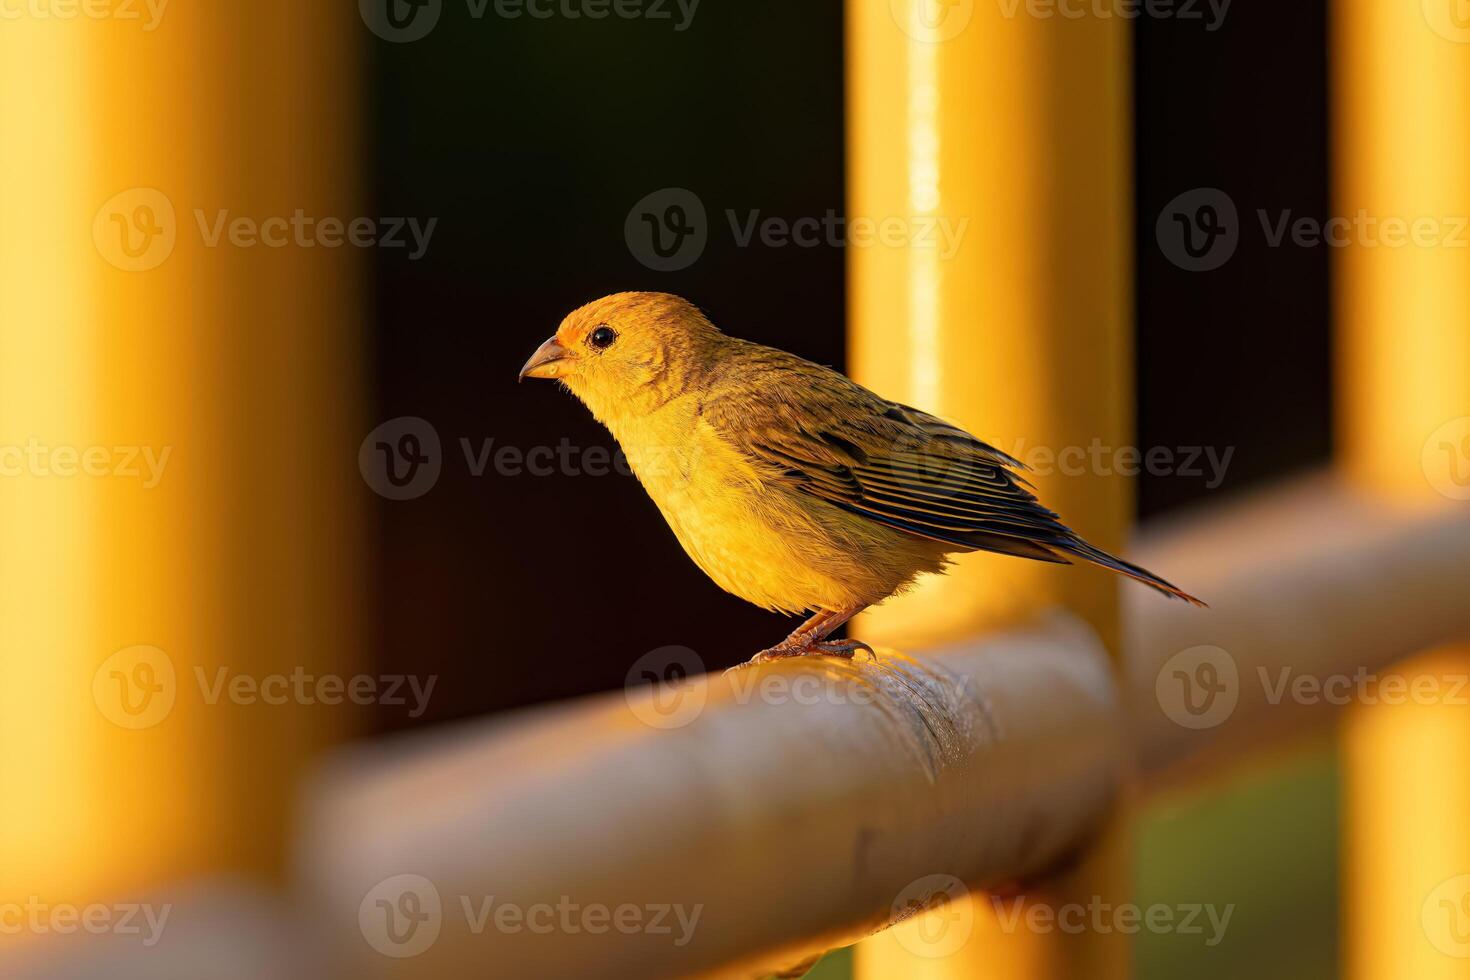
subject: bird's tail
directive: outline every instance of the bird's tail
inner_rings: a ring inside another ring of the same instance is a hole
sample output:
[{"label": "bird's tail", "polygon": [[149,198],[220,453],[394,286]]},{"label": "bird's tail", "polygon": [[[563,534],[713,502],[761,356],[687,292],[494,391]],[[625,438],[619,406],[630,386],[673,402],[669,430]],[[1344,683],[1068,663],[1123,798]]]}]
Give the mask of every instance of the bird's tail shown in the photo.
[{"label": "bird's tail", "polygon": [[1207,604],[1200,599],[1182,590],[1148,570],[1119,558],[1092,545],[1078,538],[1065,549],[1072,554],[1129,577],[1173,598],[1179,598],[1199,607],[1207,608]]}]

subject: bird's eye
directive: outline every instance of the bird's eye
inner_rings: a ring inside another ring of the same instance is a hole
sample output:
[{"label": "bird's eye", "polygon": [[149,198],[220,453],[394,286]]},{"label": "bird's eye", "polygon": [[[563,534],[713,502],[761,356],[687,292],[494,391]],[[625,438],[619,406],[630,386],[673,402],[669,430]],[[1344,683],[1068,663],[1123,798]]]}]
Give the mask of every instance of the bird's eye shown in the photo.
[{"label": "bird's eye", "polygon": [[600,325],[593,330],[589,337],[589,341],[592,346],[598,349],[605,349],[613,343],[617,335],[613,329],[606,325]]}]

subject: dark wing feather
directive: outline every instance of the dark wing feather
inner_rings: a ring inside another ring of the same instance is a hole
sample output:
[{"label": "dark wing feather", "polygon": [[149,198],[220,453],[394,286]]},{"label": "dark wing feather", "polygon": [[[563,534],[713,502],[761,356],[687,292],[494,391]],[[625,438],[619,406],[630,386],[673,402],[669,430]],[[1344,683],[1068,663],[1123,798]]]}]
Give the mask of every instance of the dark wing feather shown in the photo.
[{"label": "dark wing feather", "polygon": [[1060,522],[1058,515],[1040,504],[1023,476],[1024,464],[953,425],[917,409],[884,400],[840,374],[770,348],[742,344],[739,357],[733,358],[701,408],[702,416],[768,480],[808,494],[884,526],[966,550],[986,550],[1051,562],[1069,563],[1069,555],[1102,564],[1167,593],[1193,599],[1150,573],[1091,546]]},{"label": "dark wing feather", "polygon": [[760,351],[759,384],[720,385],[721,396],[706,400],[701,413],[720,434],[746,455],[766,478],[809,494],[888,527],[954,545],[956,550],[993,550],[1056,562],[1068,561],[1053,548],[1067,549],[1071,535],[1054,513],[1039,504],[1019,471],[1022,463],[935,416],[882,399],[839,374],[767,348]]}]

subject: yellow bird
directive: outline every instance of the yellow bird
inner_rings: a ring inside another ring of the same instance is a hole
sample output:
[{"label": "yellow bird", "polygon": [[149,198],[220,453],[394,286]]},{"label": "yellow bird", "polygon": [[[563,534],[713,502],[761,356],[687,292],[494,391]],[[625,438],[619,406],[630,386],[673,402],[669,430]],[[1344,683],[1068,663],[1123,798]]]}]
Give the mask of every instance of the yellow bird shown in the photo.
[{"label": "yellow bird", "polygon": [[837,372],[788,353],[723,334],[691,303],[670,293],[628,292],[603,297],[572,312],[521,368],[520,378],[558,378],[615,437],[640,481],[693,561],[724,590],[769,610],[812,615],[781,643],[754,656],[753,662],[810,654],[849,656],[863,643],[827,640],[830,634],[862,610],[906,589],[919,573],[943,571],[953,553],[983,550],[1061,564],[1076,556],[1124,574],[1171,596],[1204,605],[1163,579],[1088,544],[1039,503],[1020,472],[1025,465],[934,415],[883,399]]}]

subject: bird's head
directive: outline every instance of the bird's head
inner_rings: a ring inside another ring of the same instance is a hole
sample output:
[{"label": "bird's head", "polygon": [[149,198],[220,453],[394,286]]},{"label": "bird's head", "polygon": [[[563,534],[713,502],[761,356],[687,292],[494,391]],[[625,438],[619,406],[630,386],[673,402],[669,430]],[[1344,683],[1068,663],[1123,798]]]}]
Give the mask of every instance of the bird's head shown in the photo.
[{"label": "bird's head", "polygon": [[519,377],[560,379],[604,423],[620,415],[646,413],[689,389],[710,362],[721,334],[693,304],[673,294],[650,292],[624,292],[603,297],[567,314],[555,334],[540,346],[522,368]]}]

